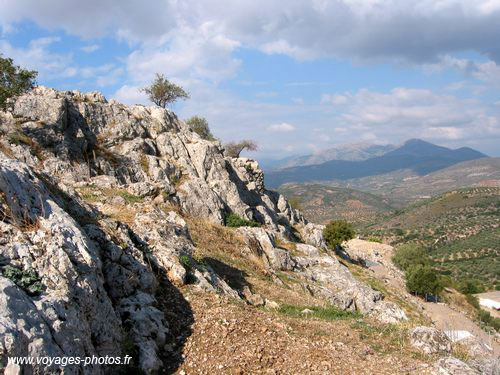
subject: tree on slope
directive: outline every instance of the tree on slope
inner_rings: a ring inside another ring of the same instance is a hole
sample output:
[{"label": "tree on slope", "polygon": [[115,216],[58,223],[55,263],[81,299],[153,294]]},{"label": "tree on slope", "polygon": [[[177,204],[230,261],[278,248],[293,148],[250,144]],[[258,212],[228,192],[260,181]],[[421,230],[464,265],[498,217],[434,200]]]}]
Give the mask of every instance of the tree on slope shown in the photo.
[{"label": "tree on slope", "polygon": [[214,142],[215,138],[211,132],[209,127],[208,122],[204,117],[196,116],[192,116],[192,117],[186,120],[186,124],[190,126],[190,128],[204,139],[209,140]]},{"label": "tree on slope", "polygon": [[0,109],[5,108],[6,101],[11,97],[20,95],[34,88],[36,84],[35,80],[37,75],[36,71],[27,70],[15,65],[12,59],[3,57],[0,54]]},{"label": "tree on slope", "polygon": [[343,220],[333,220],[328,223],[325,227],[323,231],[323,236],[325,241],[327,245],[330,249],[335,250],[337,246],[341,246],[342,242],[347,241],[354,238],[355,233],[353,228],[351,224]]}]

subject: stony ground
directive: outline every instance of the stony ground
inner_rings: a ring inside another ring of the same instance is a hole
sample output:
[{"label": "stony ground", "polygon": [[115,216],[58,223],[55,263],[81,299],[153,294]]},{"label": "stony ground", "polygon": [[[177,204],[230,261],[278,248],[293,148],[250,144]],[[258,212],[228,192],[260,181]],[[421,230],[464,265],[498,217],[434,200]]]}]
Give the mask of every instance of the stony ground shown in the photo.
[{"label": "stony ground", "polygon": [[227,300],[214,294],[201,293],[190,287],[184,287],[182,291],[192,310],[193,320],[192,333],[178,349],[183,358],[171,359],[172,367],[167,371],[172,371],[176,374],[388,374],[421,374],[430,369],[426,362],[430,359],[409,352],[404,343],[402,348],[396,348],[400,344],[394,341],[394,335],[379,331],[364,320],[352,318],[335,321],[325,321],[306,317],[302,318],[289,317],[275,311],[270,311]]}]

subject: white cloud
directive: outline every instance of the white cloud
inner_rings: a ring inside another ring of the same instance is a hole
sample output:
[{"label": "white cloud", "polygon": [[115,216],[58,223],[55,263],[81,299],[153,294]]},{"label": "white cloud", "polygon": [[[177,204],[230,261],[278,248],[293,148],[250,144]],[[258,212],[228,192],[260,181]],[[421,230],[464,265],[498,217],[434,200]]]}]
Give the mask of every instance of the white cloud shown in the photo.
[{"label": "white cloud", "polygon": [[240,64],[239,60],[232,57],[231,53],[241,45],[236,41],[230,39],[221,34],[218,26],[212,23],[206,23],[195,29],[187,27],[180,29],[170,37],[158,43],[147,44],[131,53],[127,59],[127,68],[131,79],[135,82],[144,83],[151,79],[156,72],[165,73],[167,77],[194,81],[199,80],[206,80],[216,83],[233,76]]},{"label": "white cloud", "polygon": [[17,48],[12,46],[8,41],[0,39],[0,50],[7,56],[13,58],[16,64],[29,69],[33,69],[39,71],[39,77],[43,79],[66,78],[75,76],[78,71],[72,62],[72,58],[71,54],[62,54],[50,52],[49,47],[54,43],[58,42],[59,38],[51,37],[53,38],[42,38],[31,40],[27,48]]},{"label": "white cloud", "polygon": [[140,87],[124,85],[115,92],[112,96],[112,98],[122,103],[127,104],[148,104],[148,100],[145,94],[140,91]]},{"label": "white cloud", "polygon": [[276,92],[272,92],[273,91],[269,92],[259,92],[254,95],[258,98],[266,98],[275,97],[279,94]]},{"label": "white cloud", "polygon": [[321,104],[329,103],[330,104],[337,105],[341,105],[347,103],[348,99],[345,95],[335,94],[323,94],[321,97]]},{"label": "white cloud", "polygon": [[319,57],[346,57],[368,61],[380,59],[387,60],[401,60],[419,63],[433,63],[446,54],[464,51],[474,51],[487,56],[493,61],[500,63],[500,51],[498,47],[498,25],[500,21],[500,8],[497,0],[423,0],[419,1],[405,0],[289,0],[285,7],[280,0],[259,1],[245,0],[229,3],[224,0],[145,1],[125,0],[91,0],[85,1],[53,0],[42,1],[34,0],[5,0],[0,3],[0,24],[3,30],[7,30],[17,21],[28,19],[47,29],[61,28],[70,34],[90,38],[113,35],[135,45],[165,41],[186,28],[198,31],[205,25],[218,25],[221,42],[231,41],[272,54],[284,54],[300,59],[309,59]]},{"label": "white cloud", "polygon": [[288,123],[286,123],[282,122],[284,123],[270,125],[268,128],[268,130],[275,132],[290,132],[295,130],[296,129],[295,126],[292,125]]},{"label": "white cloud", "polygon": [[100,46],[96,44],[91,44],[93,45],[89,45],[81,47],[81,50],[87,53],[91,53],[96,51],[101,48],[100,47]]}]

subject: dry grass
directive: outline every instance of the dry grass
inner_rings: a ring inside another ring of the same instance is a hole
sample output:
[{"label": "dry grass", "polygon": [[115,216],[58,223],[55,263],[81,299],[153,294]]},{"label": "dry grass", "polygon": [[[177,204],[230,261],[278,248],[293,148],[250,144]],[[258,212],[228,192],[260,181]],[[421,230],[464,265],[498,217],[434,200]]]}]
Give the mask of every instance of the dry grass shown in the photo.
[{"label": "dry grass", "polygon": [[39,144],[27,135],[26,135],[22,129],[19,129],[15,131],[8,134],[7,138],[9,143],[19,145],[24,145],[28,146],[32,155],[36,157],[39,161],[43,162],[45,160],[45,156],[43,155],[43,151]]},{"label": "dry grass", "polygon": [[283,240],[276,238],[275,242],[275,246],[289,251],[291,255],[296,256],[301,255],[297,249],[297,244],[294,242]]},{"label": "dry grass", "polygon": [[6,156],[11,159],[15,159],[15,155],[11,149],[10,147],[5,144],[1,142],[0,143],[0,152],[1,152]]},{"label": "dry grass", "polygon": [[137,213],[135,209],[128,205],[105,205],[99,210],[104,214],[110,217],[115,220],[131,225],[134,223],[136,214]]},{"label": "dry grass", "polygon": [[150,176],[149,160],[148,158],[145,154],[141,154],[140,159],[140,164],[144,172],[145,172],[148,177]]},{"label": "dry grass", "polygon": [[77,190],[81,195],[84,200],[90,203],[103,203],[109,200],[110,198],[118,196],[123,197],[127,204],[142,203],[144,200],[144,198],[128,193],[127,189],[113,188],[99,188],[94,185],[90,185],[85,187],[77,188]]},{"label": "dry grass", "polygon": [[473,319],[477,313],[476,309],[468,302],[464,295],[453,289],[446,288],[442,293],[443,299],[453,308],[464,313]]},{"label": "dry grass", "polygon": [[454,343],[452,347],[452,355],[457,358],[465,362],[467,362],[473,358],[468,349],[465,345],[458,343]]}]

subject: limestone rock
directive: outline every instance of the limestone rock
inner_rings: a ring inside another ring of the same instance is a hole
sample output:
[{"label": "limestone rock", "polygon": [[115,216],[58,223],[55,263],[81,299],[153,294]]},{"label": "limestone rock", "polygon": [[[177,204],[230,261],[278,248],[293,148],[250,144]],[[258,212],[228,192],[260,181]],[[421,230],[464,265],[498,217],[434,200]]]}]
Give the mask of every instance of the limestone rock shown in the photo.
[{"label": "limestone rock", "polygon": [[441,331],[435,328],[422,326],[420,326],[413,329],[410,333],[410,339],[411,345],[426,354],[445,353],[451,352],[451,343],[445,334]]},{"label": "limestone rock", "polygon": [[436,374],[449,375],[477,375],[481,374],[481,373],[460,360],[454,357],[446,357],[437,361],[434,367]]}]

